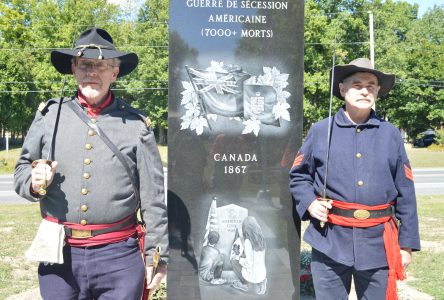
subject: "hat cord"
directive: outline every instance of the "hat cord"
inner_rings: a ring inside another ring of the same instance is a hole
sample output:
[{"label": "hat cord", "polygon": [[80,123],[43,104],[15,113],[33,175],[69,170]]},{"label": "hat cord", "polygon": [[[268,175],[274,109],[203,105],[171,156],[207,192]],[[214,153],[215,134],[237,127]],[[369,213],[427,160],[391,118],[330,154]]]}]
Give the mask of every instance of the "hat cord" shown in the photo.
[{"label": "hat cord", "polygon": [[76,49],[81,49],[77,52],[77,56],[82,56],[84,51],[88,48],[96,48],[99,50],[99,54],[98,59],[102,60],[103,59],[104,59],[102,51],[102,48],[107,49],[113,49],[111,48],[103,45],[93,44],[90,44],[86,45],[80,45],[75,48]]}]

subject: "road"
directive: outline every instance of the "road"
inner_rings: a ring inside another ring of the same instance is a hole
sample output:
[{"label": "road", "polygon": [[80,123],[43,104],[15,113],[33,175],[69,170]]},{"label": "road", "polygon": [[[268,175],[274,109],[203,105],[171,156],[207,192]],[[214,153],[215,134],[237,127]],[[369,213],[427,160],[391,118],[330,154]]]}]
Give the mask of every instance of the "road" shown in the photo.
[{"label": "road", "polygon": [[424,168],[420,169],[413,169],[413,175],[415,182],[415,189],[417,195],[435,195],[437,194],[444,195],[444,168]]},{"label": "road", "polygon": [[15,193],[13,186],[13,176],[11,175],[0,175],[0,204],[24,204],[31,203],[31,202],[20,197]]},{"label": "road", "polygon": [[[413,173],[415,181],[416,195],[444,195],[444,168],[425,168],[423,169],[414,169]],[[32,203],[16,195],[13,189],[13,179],[12,175],[0,175],[0,204],[27,204]],[[165,173],[165,178],[167,178],[166,169],[164,169]]]},{"label": "road", "polygon": [[[33,203],[29,201],[20,197],[15,193],[13,185],[13,176],[11,175],[0,175],[0,205],[3,204],[28,204]],[[167,178],[168,174],[166,168],[164,168],[165,187],[165,191],[167,187]]]}]

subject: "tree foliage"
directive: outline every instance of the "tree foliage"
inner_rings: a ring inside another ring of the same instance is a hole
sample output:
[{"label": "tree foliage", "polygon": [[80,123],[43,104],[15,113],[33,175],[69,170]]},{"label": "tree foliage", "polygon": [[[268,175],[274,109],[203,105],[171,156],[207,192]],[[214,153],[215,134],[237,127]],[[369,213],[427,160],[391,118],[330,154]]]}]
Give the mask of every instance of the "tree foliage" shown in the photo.
[{"label": "tree foliage", "polygon": [[[377,113],[407,132],[412,137],[428,128],[441,128],[444,124],[443,104],[444,82],[444,62],[443,58],[444,50],[443,36],[444,28],[444,6],[436,6],[421,17],[418,17],[418,7],[402,1],[382,0],[369,1],[363,0],[344,1],[316,0],[306,0],[305,5],[305,57],[304,125],[306,130],[314,122],[326,117],[328,113],[329,89],[329,71],[332,65],[334,39],[336,38],[335,64],[347,63],[358,57],[369,57],[369,11],[374,14],[375,67],[385,72],[394,73],[397,77],[396,85],[390,94],[376,104]],[[334,108],[341,106],[343,102],[334,98]]]},{"label": "tree foliage", "polygon": [[168,0],[148,0],[141,6],[138,19],[132,19],[116,5],[104,0],[91,1],[83,0],[8,0],[0,3],[0,94],[0,129],[21,133],[29,127],[39,104],[53,97],[64,95],[72,95],[77,87],[71,75],[66,77],[67,83],[63,87],[64,77],[55,70],[49,59],[51,49],[72,48],[74,42],[82,31],[93,26],[104,28],[113,36],[115,44],[120,51],[135,52],[139,55],[139,65],[135,72],[119,79],[113,88],[116,94],[148,114],[156,126],[167,127],[167,69],[168,61],[167,40]]},{"label": "tree foliage", "polygon": [[[167,82],[168,78],[168,0],[146,0],[135,14],[105,0],[5,0],[0,3],[0,129],[18,133],[24,132],[32,120],[39,103],[62,94],[63,76],[57,73],[50,63],[49,54],[52,48],[70,48],[80,32],[94,25],[104,28],[114,37],[116,46],[123,51],[137,52],[139,59],[139,65],[135,72],[118,80],[114,88],[116,94],[148,114],[161,134],[168,126]],[[397,78],[395,87],[387,97],[379,101],[376,106],[378,114],[403,129],[412,137],[428,128],[442,128],[444,124],[444,6],[436,6],[422,16],[418,17],[418,7],[403,1],[385,0],[305,0],[304,103],[304,125],[306,130],[313,123],[327,116],[330,96],[329,75],[334,53],[336,65],[346,63],[358,57],[369,57],[369,10],[374,14],[375,68],[396,74]],[[76,84],[70,75],[63,93],[68,96],[74,92]],[[273,26],[286,26],[286,20],[273,20]],[[334,110],[344,104],[340,99],[334,99]],[[288,58],[295,54],[289,45]],[[255,45],[243,45],[250,48]],[[169,49],[176,52],[181,49]],[[290,27],[288,35],[293,31]]]}]

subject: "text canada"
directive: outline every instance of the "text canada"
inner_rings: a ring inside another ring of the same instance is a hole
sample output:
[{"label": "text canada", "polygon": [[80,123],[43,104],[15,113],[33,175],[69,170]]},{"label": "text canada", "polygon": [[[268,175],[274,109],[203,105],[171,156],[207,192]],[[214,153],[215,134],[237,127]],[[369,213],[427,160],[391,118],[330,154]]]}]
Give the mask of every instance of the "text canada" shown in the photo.
[{"label": "text canada", "polygon": [[253,161],[257,162],[257,159],[256,154],[247,154],[249,153],[243,154],[235,154],[231,153],[227,154],[215,153],[213,157],[215,161],[228,162],[253,162]]}]

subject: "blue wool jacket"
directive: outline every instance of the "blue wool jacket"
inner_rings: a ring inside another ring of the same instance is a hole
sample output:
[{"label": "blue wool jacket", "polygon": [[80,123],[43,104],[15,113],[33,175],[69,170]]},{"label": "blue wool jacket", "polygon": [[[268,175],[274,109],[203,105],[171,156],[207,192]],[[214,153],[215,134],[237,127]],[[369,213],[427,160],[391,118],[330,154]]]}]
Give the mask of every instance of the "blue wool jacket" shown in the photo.
[{"label": "blue wool jacket", "polygon": [[[416,200],[413,179],[410,175],[410,166],[399,131],[390,122],[377,118],[373,110],[368,121],[363,124],[354,124],[346,117],[343,107],[333,117],[326,193],[328,198],[347,202],[373,206],[387,203],[394,201],[396,218],[400,221],[399,234],[399,243],[402,248],[420,249]],[[367,228],[354,228],[328,224],[322,229],[318,221],[310,216],[307,209],[318,196],[322,195],[326,166],[327,137],[328,119],[324,119],[312,126],[296,158],[290,173],[290,190],[296,203],[296,210],[302,220],[311,220],[303,239],[317,250],[322,252],[337,262],[363,270],[384,267],[387,263],[383,240],[383,224]]]}]

